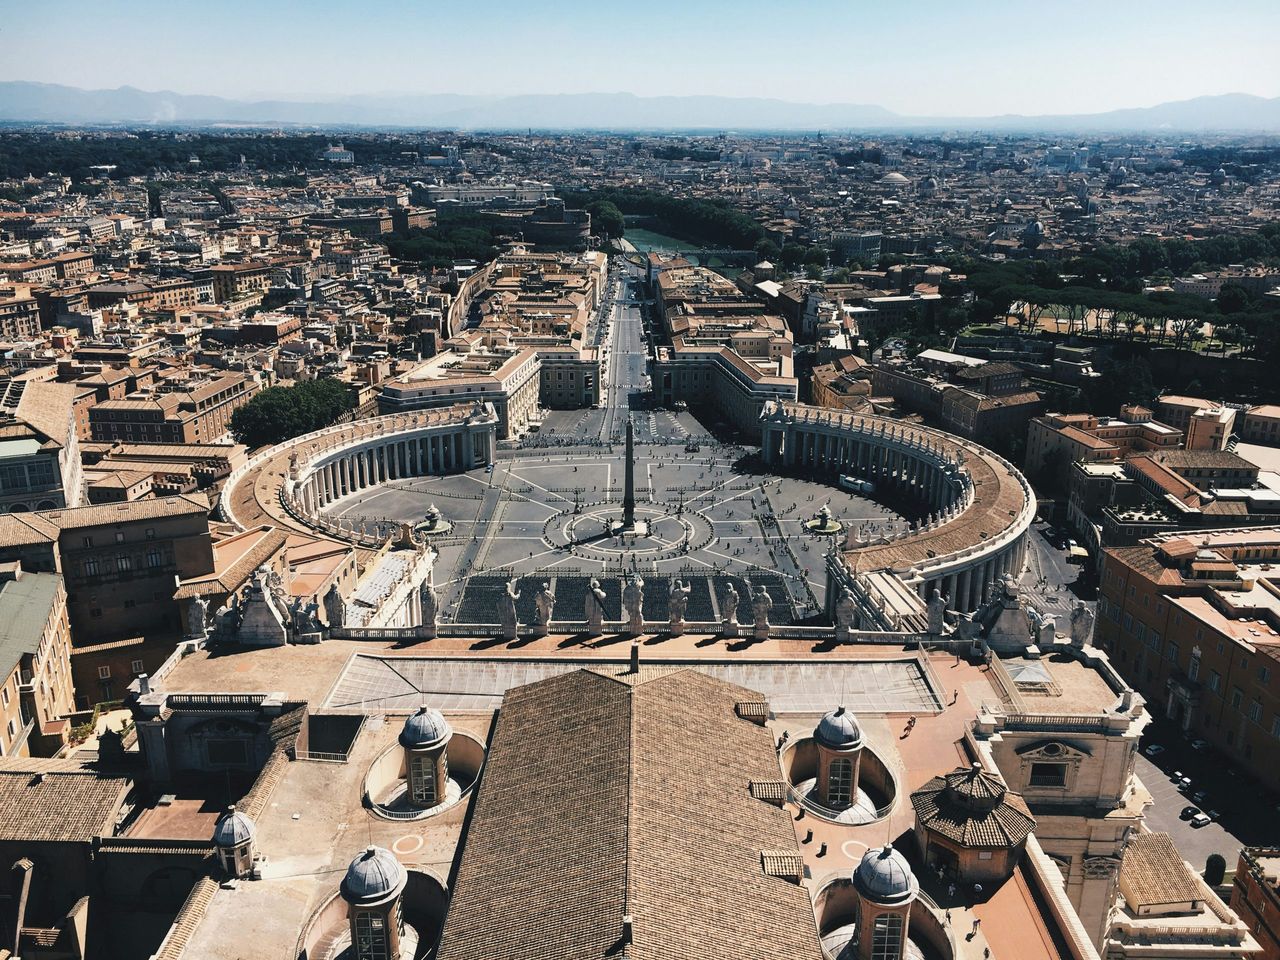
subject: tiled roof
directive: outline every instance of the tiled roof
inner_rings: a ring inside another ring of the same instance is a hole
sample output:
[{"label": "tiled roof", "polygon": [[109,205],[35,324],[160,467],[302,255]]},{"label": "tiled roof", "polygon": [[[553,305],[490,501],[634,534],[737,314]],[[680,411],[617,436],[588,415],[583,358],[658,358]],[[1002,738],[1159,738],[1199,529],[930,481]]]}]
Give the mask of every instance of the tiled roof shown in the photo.
[{"label": "tiled roof", "polygon": [[[798,853],[788,813],[752,797],[747,784],[779,776],[771,732],[735,715],[735,704],[760,696],[692,670],[643,671],[633,676],[607,668],[572,672],[510,690],[499,715],[438,956],[443,960],[564,960],[612,956],[661,960],[760,960],[822,957],[808,894],[792,878]],[[623,916],[632,916],[632,942],[623,942]],[[768,875],[766,864],[788,877]]]},{"label": "tiled roof", "polygon": [[56,841],[89,843],[94,837],[111,834],[116,816],[132,783],[127,777],[103,776],[72,761],[35,761],[17,758],[0,761],[0,841]]},{"label": "tiled roof", "polygon": [[[934,777],[910,795],[918,824],[965,847],[1012,847],[1026,840],[1035,827],[1035,821],[1022,797],[1018,794],[1007,791],[990,775],[975,777],[969,769],[961,769],[945,776]],[[969,798],[961,795],[966,790],[973,792],[975,799],[993,800],[996,794],[1003,794],[990,810],[980,809],[986,804],[964,802]]]},{"label": "tiled roof", "polygon": [[1191,874],[1168,834],[1164,833],[1137,834],[1127,845],[1121,864],[1120,881],[1128,905],[1135,911],[1141,907],[1203,900],[1204,896],[1199,884]]}]

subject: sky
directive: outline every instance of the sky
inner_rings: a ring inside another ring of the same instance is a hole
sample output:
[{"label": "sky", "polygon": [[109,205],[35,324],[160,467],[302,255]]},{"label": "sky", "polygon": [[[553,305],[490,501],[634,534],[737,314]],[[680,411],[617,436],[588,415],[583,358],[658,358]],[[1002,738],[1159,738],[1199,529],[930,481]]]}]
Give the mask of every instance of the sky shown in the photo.
[{"label": "sky", "polygon": [[466,0],[446,4],[427,0],[91,0],[0,0],[0,80],[28,80],[97,89],[123,86],[245,99],[331,99],[349,94],[426,93],[487,94],[627,92],[643,95],[763,96],[800,102],[876,104],[907,115],[952,116],[1089,113],[1233,91],[1280,97],[1280,0],[1160,0],[913,0],[769,0],[645,0],[639,3]]}]

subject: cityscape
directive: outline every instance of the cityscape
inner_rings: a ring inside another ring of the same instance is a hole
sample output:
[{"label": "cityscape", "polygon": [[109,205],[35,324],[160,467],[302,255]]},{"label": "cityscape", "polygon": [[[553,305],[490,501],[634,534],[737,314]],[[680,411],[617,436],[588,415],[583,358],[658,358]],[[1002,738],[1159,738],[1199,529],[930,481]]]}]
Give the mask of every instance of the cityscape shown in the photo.
[{"label": "cityscape", "polygon": [[1280,76],[1272,49],[1280,8],[1234,0],[1212,20],[1191,4],[921,4],[913,23],[868,0],[568,12],[538,4],[312,6],[127,2],[110,11],[69,0],[10,12],[0,36],[0,604],[0,960],[1280,960]]}]

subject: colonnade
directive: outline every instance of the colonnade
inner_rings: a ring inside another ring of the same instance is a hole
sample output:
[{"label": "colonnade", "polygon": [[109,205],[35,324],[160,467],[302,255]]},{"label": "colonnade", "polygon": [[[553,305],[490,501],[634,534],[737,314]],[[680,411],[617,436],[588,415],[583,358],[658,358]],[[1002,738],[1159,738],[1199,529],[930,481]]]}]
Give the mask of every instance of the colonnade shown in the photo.
[{"label": "colonnade", "polygon": [[480,467],[493,460],[496,454],[496,435],[493,428],[477,430],[473,425],[465,424],[430,428],[405,435],[376,436],[357,441],[346,447],[323,455],[305,468],[296,483],[294,494],[306,512],[315,513],[341,498],[387,481],[464,471]]},{"label": "colonnade", "polygon": [[[1007,575],[1020,577],[1026,560],[1026,534],[1034,515],[1034,500],[1029,486],[1016,469],[991,452],[926,427],[794,404],[767,404],[761,416],[761,455],[766,466],[798,466],[852,475],[911,498],[929,512],[906,536],[894,539],[894,558],[863,569],[886,569],[927,603],[935,587],[947,599],[949,608],[966,613],[977,609],[990,597],[993,585]],[[969,523],[974,541],[957,546],[955,537],[943,536],[953,522],[970,518],[969,510],[992,512],[972,514],[990,522]],[[1018,509],[1005,510],[1013,501],[1006,495],[998,516],[994,510],[1004,483],[1022,490]],[[965,458],[975,463],[985,461],[982,503]],[[837,578],[859,591],[856,578],[836,556],[836,565],[845,572]],[[851,553],[865,548],[872,559],[878,545],[849,545]],[[918,609],[901,611],[911,616]]]},{"label": "colonnade", "polygon": [[816,413],[806,418],[769,419],[768,408],[761,424],[761,456],[767,466],[804,466],[835,471],[847,471],[859,478],[882,484],[891,484],[899,492],[911,495],[935,511],[941,512],[956,505],[963,499],[969,483],[968,476],[957,461],[947,456],[941,444],[931,441],[915,428],[889,426],[884,420],[873,421],[848,415]]}]

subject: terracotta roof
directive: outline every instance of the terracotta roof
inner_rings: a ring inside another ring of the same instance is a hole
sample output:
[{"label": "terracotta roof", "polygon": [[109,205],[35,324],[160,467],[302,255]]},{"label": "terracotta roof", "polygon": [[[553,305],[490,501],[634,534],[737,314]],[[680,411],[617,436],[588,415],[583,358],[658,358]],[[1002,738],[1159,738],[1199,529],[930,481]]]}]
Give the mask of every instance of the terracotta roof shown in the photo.
[{"label": "terracotta roof", "polygon": [[[778,778],[772,733],[735,715],[735,703],[760,696],[691,670],[663,670],[619,675],[615,666],[569,673],[508,691],[498,719],[438,956],[443,960],[573,960],[611,956],[665,960],[754,960],[822,957],[809,896],[795,881],[798,853],[789,814],[750,795],[749,782]],[[623,943],[623,915],[632,917],[632,942]]]},{"label": "terracotta roof", "polygon": [[1035,821],[1021,795],[1008,791],[997,777],[979,768],[958,768],[945,776],[935,777],[910,795],[919,825],[966,847],[1012,847],[1025,841],[1035,827]]},{"label": "terracotta roof", "polygon": [[1204,893],[1167,833],[1147,833],[1134,836],[1126,848],[1121,864],[1120,883],[1128,905],[1135,911],[1141,907],[1204,900]]},{"label": "terracotta roof", "polygon": [[54,841],[90,843],[95,836],[112,835],[115,818],[132,784],[127,777],[105,776],[85,768],[75,761],[33,761],[23,758],[0,761],[0,841]]}]

